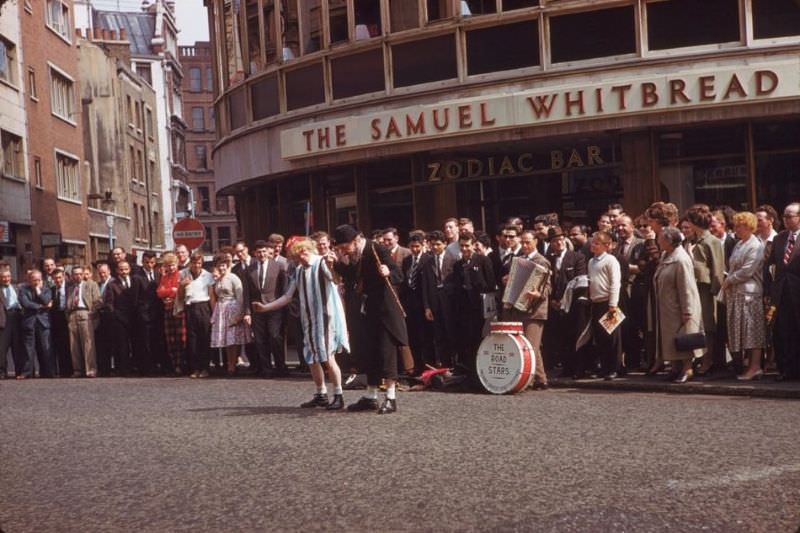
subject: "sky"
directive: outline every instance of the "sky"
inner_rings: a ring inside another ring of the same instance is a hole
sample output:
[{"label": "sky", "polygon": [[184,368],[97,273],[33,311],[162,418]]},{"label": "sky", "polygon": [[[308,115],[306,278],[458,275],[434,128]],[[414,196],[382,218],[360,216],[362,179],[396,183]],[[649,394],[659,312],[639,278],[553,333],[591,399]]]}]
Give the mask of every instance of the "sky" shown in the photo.
[{"label": "sky", "polygon": [[[179,30],[178,39],[180,45],[191,45],[198,41],[205,41],[209,39],[206,10],[203,5],[203,0],[176,0],[176,19]],[[138,11],[141,7],[142,0],[93,0],[93,4],[96,9],[107,10]]]}]

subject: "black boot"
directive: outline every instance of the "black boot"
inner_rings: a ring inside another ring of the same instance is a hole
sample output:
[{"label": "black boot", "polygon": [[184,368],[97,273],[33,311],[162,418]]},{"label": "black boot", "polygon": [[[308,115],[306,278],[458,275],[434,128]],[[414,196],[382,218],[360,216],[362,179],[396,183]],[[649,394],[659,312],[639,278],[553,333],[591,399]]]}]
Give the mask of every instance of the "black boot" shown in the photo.
[{"label": "black boot", "polygon": [[332,401],[326,406],[326,410],[340,410],[344,408],[344,403],[342,394],[335,394]]},{"label": "black boot", "polygon": [[396,404],[396,400],[392,399],[386,398],[383,402],[378,410],[378,414],[387,414],[396,412],[397,409]]},{"label": "black boot", "polygon": [[366,411],[376,411],[378,408],[378,403],[376,399],[361,397],[357,402],[348,406],[347,410],[351,412]]},{"label": "black boot", "polygon": [[301,404],[301,408],[328,407],[328,398],[327,394],[316,393],[310,401]]}]

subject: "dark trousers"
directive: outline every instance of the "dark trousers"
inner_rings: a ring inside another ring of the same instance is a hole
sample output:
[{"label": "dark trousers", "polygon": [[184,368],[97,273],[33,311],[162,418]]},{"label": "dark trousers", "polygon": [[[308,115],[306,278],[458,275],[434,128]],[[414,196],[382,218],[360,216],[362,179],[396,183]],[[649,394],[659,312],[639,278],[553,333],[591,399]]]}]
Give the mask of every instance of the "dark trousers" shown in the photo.
[{"label": "dark trousers", "polygon": [[609,335],[604,328],[600,325],[598,321],[608,310],[608,301],[591,303],[591,320],[592,336],[595,352],[601,364],[601,371],[605,374],[619,371],[621,355],[621,326],[619,326]]},{"label": "dark trousers", "polygon": [[432,351],[431,340],[432,336],[431,331],[431,324],[425,319],[424,312],[424,307],[421,300],[417,298],[409,298],[403,303],[407,314],[406,320],[406,324],[409,337],[409,345],[414,359],[415,369],[418,373],[425,370],[425,362],[431,360]]},{"label": "dark trousers", "polygon": [[17,365],[17,361],[22,361],[26,358],[22,327],[22,310],[6,311],[6,327],[0,330],[0,371],[4,377],[7,371],[7,358],[9,349],[11,350],[16,374],[21,375],[20,369]]},{"label": "dark trousers", "polygon": [[132,353],[131,336],[134,332],[130,321],[126,319],[113,318],[113,336],[110,341],[114,369],[117,375],[124,376],[129,374],[131,370]]},{"label": "dark trousers", "polygon": [[209,366],[210,356],[210,330],[211,308],[209,302],[200,302],[185,306],[188,362],[191,369],[195,371],[207,371]]},{"label": "dark trousers", "polygon": [[154,372],[156,365],[166,368],[165,363],[165,348],[164,343],[163,320],[155,321],[142,321],[137,329],[134,343],[135,347],[135,365],[142,375],[148,375]]},{"label": "dark trousers", "polygon": [[545,324],[543,334],[543,353],[547,355],[544,359],[545,368],[549,370],[554,368],[560,364],[565,371],[571,371],[568,359],[569,350],[574,350],[575,340],[571,334],[570,329],[571,325],[566,314],[561,311],[551,307],[548,311],[548,318]]},{"label": "dark trousers", "polygon": [[71,355],[69,345],[70,343],[68,325],[66,315],[64,311],[57,310],[50,312],[51,336],[51,346],[54,354],[56,365],[56,372],[61,376],[67,377],[72,375],[72,370]]},{"label": "dark trousers", "polygon": [[484,320],[483,315],[483,309],[470,308],[465,306],[465,308],[460,310],[457,321],[460,327],[460,333],[458,337],[458,363],[468,371],[469,375],[477,377],[476,364],[476,357],[482,338]]},{"label": "dark trousers", "polygon": [[368,356],[367,349],[368,340],[367,338],[366,319],[364,315],[361,311],[362,305],[362,299],[361,295],[354,291],[346,291],[344,298],[344,306],[349,336],[350,348],[350,353],[340,359],[336,358],[344,374],[353,372],[357,373],[364,372],[366,364],[365,361]]},{"label": "dark trousers", "polygon": [[286,370],[283,322],[283,310],[265,313],[257,313],[252,315],[252,327],[254,335],[257,353],[256,361],[251,361],[251,367],[255,363],[254,369],[256,373],[265,373],[273,368],[271,359],[273,359],[277,370],[282,371]]},{"label": "dark trousers", "polygon": [[434,319],[433,322],[433,328],[435,364],[449,367],[454,364],[453,357],[455,349],[455,340],[457,336],[449,295],[446,294],[444,290],[438,290],[433,295],[430,304]]},{"label": "dark trousers", "polygon": [[50,338],[50,328],[41,324],[38,320],[33,323],[23,328],[25,350],[26,356],[19,366],[15,360],[15,365],[18,369],[16,374],[32,375],[34,360],[39,361],[39,373],[40,377],[54,377],[56,368],[54,353],[51,349]]},{"label": "dark trousers", "polygon": [[780,306],[776,312],[773,330],[773,341],[778,369],[785,377],[792,379],[800,379],[800,327],[798,327],[800,317],[796,316],[791,299],[785,295],[786,304]]},{"label": "dark trousers", "polygon": [[367,328],[368,342],[368,355],[363,362],[367,375],[367,382],[369,386],[380,386],[382,379],[397,379],[398,375],[397,358],[397,348],[400,344],[396,342],[393,336],[379,320],[373,323],[368,322]]},{"label": "dark trousers", "polygon": [[101,315],[96,328],[94,338],[95,338],[97,370],[100,376],[106,376],[110,374],[112,356],[115,350],[114,338],[116,334],[116,329],[115,322],[112,315],[108,312],[101,313]]}]

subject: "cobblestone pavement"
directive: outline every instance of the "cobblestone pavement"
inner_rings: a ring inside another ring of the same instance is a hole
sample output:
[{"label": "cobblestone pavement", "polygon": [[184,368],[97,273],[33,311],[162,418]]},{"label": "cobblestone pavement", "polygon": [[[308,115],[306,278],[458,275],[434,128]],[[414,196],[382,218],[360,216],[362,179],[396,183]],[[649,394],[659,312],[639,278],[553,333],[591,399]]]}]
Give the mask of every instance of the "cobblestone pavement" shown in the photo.
[{"label": "cobblestone pavement", "polygon": [[[5,533],[61,531],[473,531],[650,531],[791,532],[800,527],[800,404],[794,400],[699,395],[694,396],[563,389],[509,396],[428,392],[400,394],[397,414],[384,416],[299,409],[297,405],[311,396],[311,380],[196,380],[162,379],[32,380],[0,383],[0,526]],[[346,392],[347,401],[356,401],[359,392]]]}]

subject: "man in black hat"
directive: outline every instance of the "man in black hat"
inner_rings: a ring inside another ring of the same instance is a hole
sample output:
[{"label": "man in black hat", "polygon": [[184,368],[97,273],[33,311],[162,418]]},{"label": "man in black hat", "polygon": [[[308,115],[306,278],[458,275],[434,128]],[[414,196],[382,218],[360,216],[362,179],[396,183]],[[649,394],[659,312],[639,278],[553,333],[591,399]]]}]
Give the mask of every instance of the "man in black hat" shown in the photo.
[{"label": "man in black hat", "polygon": [[[340,259],[333,267],[341,276],[355,278],[363,299],[363,311],[366,328],[366,352],[363,364],[367,373],[368,385],[366,394],[357,402],[348,406],[348,411],[377,411],[380,415],[396,412],[397,348],[408,345],[408,337],[403,310],[392,285],[399,285],[403,281],[402,271],[392,259],[389,250],[374,241],[366,241],[355,227],[346,224],[337,227],[332,235]],[[386,384],[386,397],[379,407],[376,393],[382,379]]]}]

